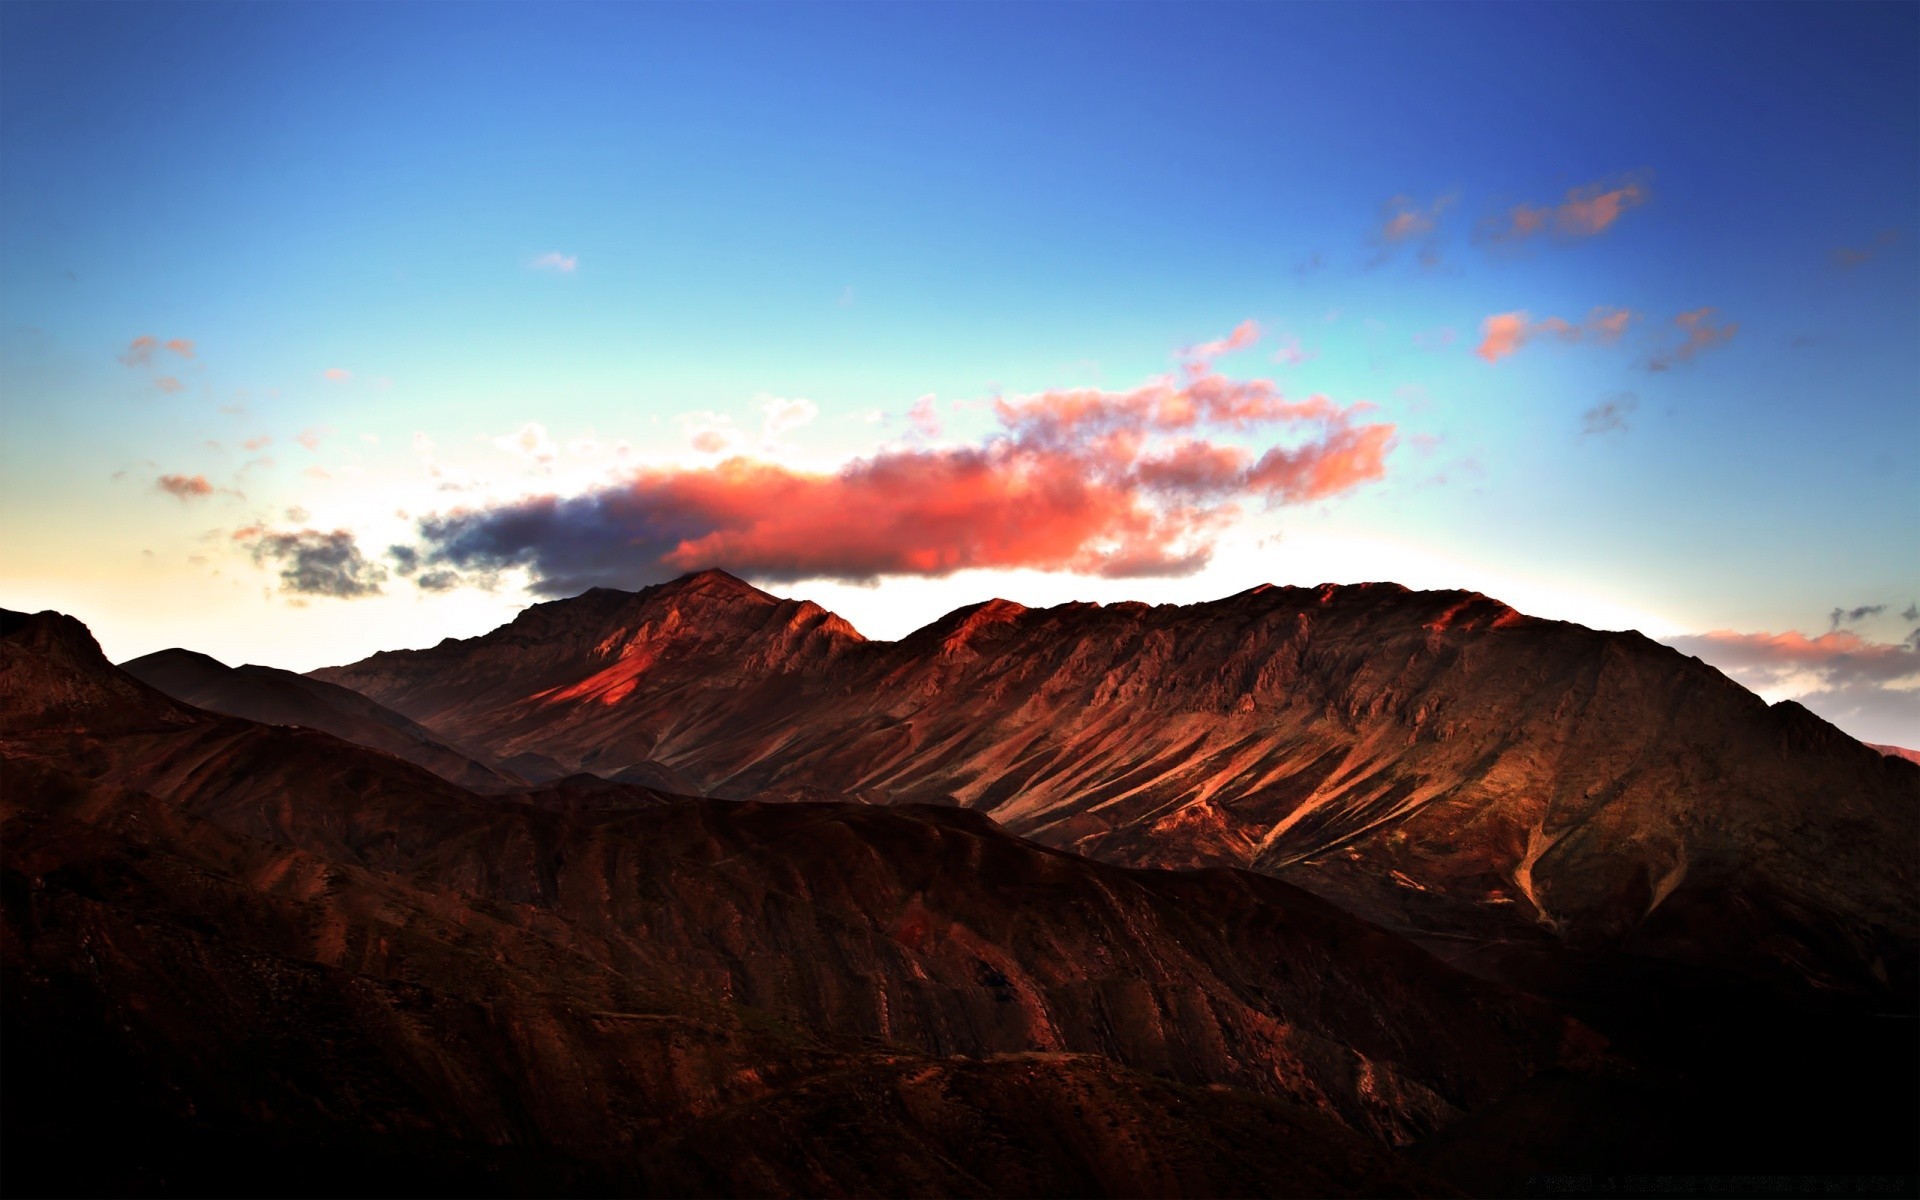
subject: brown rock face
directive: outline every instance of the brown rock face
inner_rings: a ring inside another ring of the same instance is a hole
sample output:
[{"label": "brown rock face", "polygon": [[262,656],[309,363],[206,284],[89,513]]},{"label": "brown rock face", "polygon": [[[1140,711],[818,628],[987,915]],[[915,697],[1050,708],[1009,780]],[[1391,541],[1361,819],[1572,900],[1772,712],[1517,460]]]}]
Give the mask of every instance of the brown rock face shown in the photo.
[{"label": "brown rock face", "polygon": [[0,958],[10,1183],[33,1190],[247,1190],[298,1171],[301,1189],[398,1190],[659,1194],[1416,1194],[1443,1189],[1392,1153],[1553,1074],[1610,1069],[1593,1034],[1535,1001],[1467,975],[1287,884],[1241,871],[1164,872],[1108,866],[1013,838],[980,815],[944,808],[691,800],[586,778],[511,797],[478,797],[410,764],[308,729],[273,727],[183,708],[108,665],[78,623],[45,613],[15,621],[0,642]]},{"label": "brown rock face", "polygon": [[1909,1009],[1919,982],[1920,884],[1910,849],[1920,843],[1920,769],[1869,750],[1791,703],[1770,707],[1707,666],[1642,637],[1529,618],[1476,593],[1414,593],[1393,585],[1257,589],[1212,603],[1178,607],[1067,605],[1037,612],[998,600],[956,612],[896,643],[869,643],[816,605],[777,600],[717,571],[632,594],[602,590],[533,608],[492,635],[316,672],[494,755],[541,753],[572,769],[610,775],[639,762],[668,766],[709,794],[962,805],[1047,844],[1134,866],[1246,868],[1298,883],[1482,971],[1539,985],[1570,961],[1624,954],[1767,979],[1791,989],[1871,995]]}]

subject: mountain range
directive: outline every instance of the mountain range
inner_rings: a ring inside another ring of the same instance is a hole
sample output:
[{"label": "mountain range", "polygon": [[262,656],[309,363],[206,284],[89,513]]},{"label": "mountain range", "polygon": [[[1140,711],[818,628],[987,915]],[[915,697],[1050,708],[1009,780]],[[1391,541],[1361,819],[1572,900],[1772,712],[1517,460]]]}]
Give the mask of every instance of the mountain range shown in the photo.
[{"label": "mountain range", "polygon": [[1510,1195],[1573,1171],[1778,1171],[1910,1172],[1920,1090],[1914,1079],[1920,766],[1868,750],[1794,705],[1768,706],[1702,664],[1639,637],[1526,618],[1482,596],[1391,587],[1263,588],[1202,606],[972,605],[896,643],[870,642],[833,614],[710,571],[635,593],[602,589],[532,608],[494,633],[299,676],[170,650],[114,667],[74,618],[0,612],[0,977],[10,1192],[775,1195]]}]

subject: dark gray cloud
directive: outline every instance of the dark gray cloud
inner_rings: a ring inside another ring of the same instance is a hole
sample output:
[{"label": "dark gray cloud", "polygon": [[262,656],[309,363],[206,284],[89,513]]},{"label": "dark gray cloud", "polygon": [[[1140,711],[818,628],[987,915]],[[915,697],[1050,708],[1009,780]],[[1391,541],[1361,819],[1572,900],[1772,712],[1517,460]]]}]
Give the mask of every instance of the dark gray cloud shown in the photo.
[{"label": "dark gray cloud", "polygon": [[1885,611],[1888,606],[1884,604],[1858,606],[1851,609],[1836,607],[1830,613],[1830,631],[1837,631],[1844,625],[1850,625],[1872,616],[1876,616]]},{"label": "dark gray cloud", "polygon": [[346,530],[322,531],[318,530],[272,531],[254,527],[237,532],[236,539],[246,543],[256,563],[279,565],[282,592],[350,599],[382,594],[381,584],[388,578],[387,569],[363,556],[352,533]]}]

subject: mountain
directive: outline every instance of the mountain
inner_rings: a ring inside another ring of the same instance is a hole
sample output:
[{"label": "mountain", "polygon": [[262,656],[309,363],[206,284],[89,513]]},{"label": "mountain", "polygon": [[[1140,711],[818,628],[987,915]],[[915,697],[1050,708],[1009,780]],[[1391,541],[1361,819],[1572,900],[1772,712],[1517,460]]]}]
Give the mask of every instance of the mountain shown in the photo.
[{"label": "mountain", "polygon": [[1895,757],[1920,764],[1920,750],[1913,749],[1897,746],[1867,743],[1870,748],[1890,757]]},{"label": "mountain", "polygon": [[1042,843],[1132,867],[1238,867],[1296,883],[1487,975],[1570,995],[1626,971],[1671,969],[1762,981],[1800,995],[1853,995],[1911,1011],[1920,979],[1920,871],[1906,849],[1920,843],[1920,768],[1870,750],[1792,703],[1769,706],[1707,665],[1643,637],[1530,618],[1475,592],[1415,592],[1390,584],[1255,589],[1214,602],[1184,606],[1070,604],[1037,611],[998,599],[959,610],[895,643],[871,642],[816,604],[778,599],[713,570],[631,594],[605,589],[532,607],[494,633],[316,672],[492,755],[543,754],[566,769],[613,775],[638,763],[668,766],[707,794],[964,806]]},{"label": "mountain", "polygon": [[477,795],[408,763],[307,728],[263,724],[186,707],[108,663],[78,621],[47,613],[0,617],[0,987],[10,1191],[333,1191],[373,1176],[395,1190],[649,1194],[1444,1194],[1450,1189],[1400,1153],[1548,1081],[1607,1081],[1623,1072],[1594,1033],[1541,1002],[1454,970],[1406,942],[1280,881],[1241,871],[1162,872],[1105,865],[1013,837],[981,815],[945,807],[751,802],[675,797],[588,776],[513,795]]},{"label": "mountain", "polygon": [[121,669],[169,696],[194,707],[267,724],[304,726],[320,730],[357,745],[386,752],[425,768],[450,781],[472,790],[497,791],[523,786],[526,781],[503,770],[485,765],[473,756],[446,743],[424,727],[350,689],[272,667],[249,665],[234,668],[201,653],[175,648],[148,654],[121,664]]}]

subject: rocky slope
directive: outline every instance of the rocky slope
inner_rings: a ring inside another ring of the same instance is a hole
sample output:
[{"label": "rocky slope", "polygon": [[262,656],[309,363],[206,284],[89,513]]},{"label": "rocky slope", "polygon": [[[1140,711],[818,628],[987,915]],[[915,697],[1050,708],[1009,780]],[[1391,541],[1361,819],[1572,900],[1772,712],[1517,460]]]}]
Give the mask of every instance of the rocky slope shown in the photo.
[{"label": "rocky slope", "polygon": [[1394,1153],[1550,1077],[1603,1078],[1617,1070],[1591,1032],[1533,1000],[1452,970],[1409,944],[1284,883],[1240,871],[1173,873],[1108,866],[1013,838],[979,815],[947,808],[701,801],[585,778],[512,797],[475,795],[411,765],[310,729],[268,726],[187,708],[106,663],[80,624],[54,614],[7,614],[0,642],[0,955],[10,1190],[219,1192],[297,1176],[296,1188],[363,1190],[368,1171],[404,1190],[674,1194],[1421,1194],[1447,1190]]},{"label": "rocky slope", "polygon": [[871,643],[815,604],[778,600],[717,571],[631,594],[602,589],[532,608],[490,635],[316,672],[498,756],[537,752],[573,769],[611,775],[638,763],[664,764],[709,794],[944,804],[974,809],[1033,839],[1121,864],[1166,867],[1235,866],[1295,882],[1488,973],[1541,986],[1571,963],[1626,955],[1910,1008],[1920,980],[1920,876],[1910,849],[1920,842],[1920,768],[1875,753],[1793,704],[1769,706],[1710,667],[1642,637],[1529,618],[1481,595],[1373,586],[1256,589],[1212,603],[1184,606],[1071,604],[1040,611],[998,600],[960,610],[896,643]]},{"label": "rocky slope", "polygon": [[424,727],[350,689],[272,667],[248,665],[235,668],[200,653],[174,647],[121,663],[121,669],[169,696],[190,706],[266,724],[303,726],[318,729],[346,741],[400,757],[464,787],[484,792],[524,787],[526,780],[480,761],[473,755],[450,745]]}]

